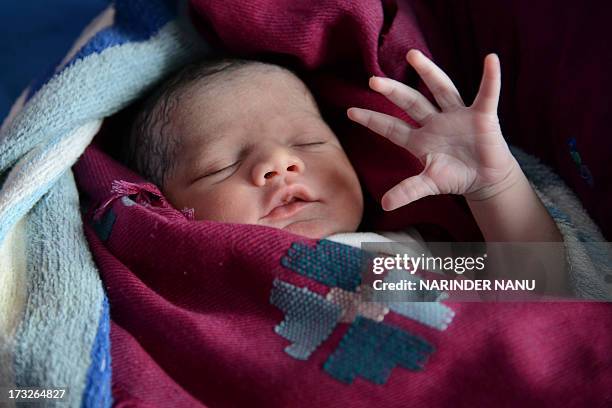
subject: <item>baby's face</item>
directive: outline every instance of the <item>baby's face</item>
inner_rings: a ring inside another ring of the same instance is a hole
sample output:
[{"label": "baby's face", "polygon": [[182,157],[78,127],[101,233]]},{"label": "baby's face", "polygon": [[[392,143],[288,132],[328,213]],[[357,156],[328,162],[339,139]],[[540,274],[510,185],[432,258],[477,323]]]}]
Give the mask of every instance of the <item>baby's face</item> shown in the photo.
[{"label": "baby's face", "polygon": [[[239,78],[228,78],[233,74],[222,75],[204,87],[196,85],[181,100],[182,104],[172,125],[181,139],[176,165],[164,184],[163,189],[166,196],[176,208],[194,208],[196,219],[270,226],[313,238],[320,238],[334,233],[355,231],[360,222],[363,210],[363,197],[357,177],[337,138],[321,117],[311,95],[298,79],[279,69],[258,69]],[[222,86],[213,82],[224,81]]]}]

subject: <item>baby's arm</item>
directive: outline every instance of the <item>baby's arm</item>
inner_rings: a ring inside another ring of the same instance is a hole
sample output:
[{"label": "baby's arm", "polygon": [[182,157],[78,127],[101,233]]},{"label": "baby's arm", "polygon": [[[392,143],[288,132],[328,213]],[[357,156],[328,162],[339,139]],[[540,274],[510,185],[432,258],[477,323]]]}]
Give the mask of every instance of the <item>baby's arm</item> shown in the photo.
[{"label": "baby's arm", "polygon": [[355,108],[348,109],[348,117],[412,152],[425,165],[421,174],[406,179],[388,191],[382,198],[382,205],[385,210],[393,210],[425,196],[439,194],[460,194],[464,195],[484,236],[487,241],[544,242],[563,241],[559,230],[530,185],[504,140],[497,115],[497,107],[501,85],[499,61],[495,54],[486,56],[483,76],[479,92],[471,106],[466,107],[458,91],[448,76],[430,60],[417,50],[411,50],[407,55],[407,59],[430,89],[440,108],[436,108],[419,92],[401,83],[388,78],[374,77],[370,79],[370,87],[406,111],[421,126],[416,128],[397,118],[370,110]]}]

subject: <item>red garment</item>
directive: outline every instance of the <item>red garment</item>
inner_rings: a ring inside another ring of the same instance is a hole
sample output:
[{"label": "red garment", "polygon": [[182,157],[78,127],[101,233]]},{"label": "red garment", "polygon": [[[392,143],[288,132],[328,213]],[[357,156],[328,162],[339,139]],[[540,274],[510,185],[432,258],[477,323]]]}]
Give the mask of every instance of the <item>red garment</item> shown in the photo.
[{"label": "red garment", "polygon": [[[147,206],[116,198],[105,213],[115,216],[108,235],[95,231],[87,220],[86,234],[108,296],[112,321],[111,328],[113,395],[118,406],[184,407],[199,406],[335,407],[476,406],[603,406],[612,400],[612,309],[608,303],[447,303],[457,315],[446,331],[439,331],[392,312],[383,319],[386,324],[422,337],[435,348],[421,372],[395,367],[384,384],[379,385],[359,377],[350,385],[330,376],[323,368],[350,326],[341,322],[306,361],[295,359],[283,351],[289,342],[273,330],[284,318],[283,312],[269,301],[275,278],[324,296],[330,288],[280,264],[294,241],[314,246],[315,242],[280,230],[264,227],[189,220],[182,212],[151,201]],[[91,145],[74,169],[84,198],[103,204],[109,198],[112,180],[138,181],[137,177]]]},{"label": "red garment", "polygon": [[[87,220],[86,234],[108,296],[112,321],[111,329],[113,396],[119,406],[183,407],[202,406],[332,407],[337,406],[365,407],[446,406],[601,406],[612,400],[612,334],[612,309],[608,303],[447,303],[457,315],[446,331],[438,331],[392,312],[384,317],[384,323],[419,336],[436,348],[420,372],[396,366],[382,386],[361,378],[348,385],[332,377],[322,368],[350,327],[341,322],[306,361],[295,359],[283,351],[289,342],[273,330],[284,318],[283,312],[269,301],[275,278],[324,296],[331,289],[280,264],[294,241],[314,246],[315,242],[280,230],[263,227],[188,220],[183,213],[150,200],[149,207],[121,199],[113,200],[106,213],[114,216],[109,235],[95,231]],[[136,177],[92,145],[74,169],[81,192],[92,202],[104,203],[109,196],[112,180],[139,181]]]}]

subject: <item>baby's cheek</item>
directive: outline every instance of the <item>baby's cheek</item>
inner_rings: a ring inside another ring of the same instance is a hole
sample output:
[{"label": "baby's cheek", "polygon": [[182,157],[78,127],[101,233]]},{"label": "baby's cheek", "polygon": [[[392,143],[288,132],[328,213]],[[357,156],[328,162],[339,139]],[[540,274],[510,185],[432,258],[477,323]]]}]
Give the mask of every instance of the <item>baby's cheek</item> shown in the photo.
[{"label": "baby's cheek", "polygon": [[329,188],[333,191],[337,193],[350,194],[354,194],[356,190],[360,190],[357,177],[352,168],[346,160],[342,160],[342,158],[338,158],[332,162],[330,159],[329,163],[334,163],[334,165],[328,166],[327,173],[324,177]]},{"label": "baby's cheek", "polygon": [[255,204],[255,200],[251,197],[247,197],[240,189],[223,186],[209,191],[199,196],[195,207],[196,219],[238,223],[253,223]]},{"label": "baby's cheek", "polygon": [[361,187],[357,176],[347,159],[339,158],[334,162],[336,165],[330,168],[327,179],[330,193],[333,197],[339,215],[345,223],[358,225],[361,219],[363,208],[363,200]]}]

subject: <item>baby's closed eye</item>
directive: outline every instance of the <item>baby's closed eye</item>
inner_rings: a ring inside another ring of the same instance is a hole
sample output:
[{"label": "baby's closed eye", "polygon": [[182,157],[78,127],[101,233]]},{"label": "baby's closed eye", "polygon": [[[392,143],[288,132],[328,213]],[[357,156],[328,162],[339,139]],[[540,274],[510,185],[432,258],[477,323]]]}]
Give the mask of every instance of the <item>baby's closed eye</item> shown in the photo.
[{"label": "baby's closed eye", "polygon": [[203,177],[209,176],[221,173],[231,169],[238,165],[241,161],[236,161],[232,163],[227,165],[223,165],[220,167],[213,167],[213,168],[206,171],[203,175]]},{"label": "baby's closed eye", "polygon": [[315,141],[303,142],[297,143],[292,146],[296,147],[309,147],[322,145],[326,143],[326,141],[322,140],[320,141]]},{"label": "baby's closed eye", "polygon": [[305,148],[315,147],[325,145],[329,141],[329,137],[327,137],[324,133],[317,129],[312,131],[301,132],[294,137],[289,140],[289,143],[292,147]]},{"label": "baby's closed eye", "polygon": [[205,167],[203,171],[196,173],[196,175],[192,181],[194,183],[202,179],[208,178],[212,178],[216,179],[222,177],[221,181],[222,180],[231,176],[236,170],[241,162],[241,160],[237,160],[230,163],[220,164],[214,164],[210,166]]}]

